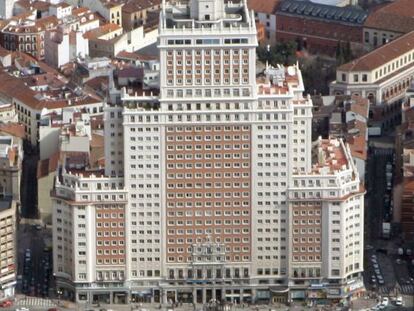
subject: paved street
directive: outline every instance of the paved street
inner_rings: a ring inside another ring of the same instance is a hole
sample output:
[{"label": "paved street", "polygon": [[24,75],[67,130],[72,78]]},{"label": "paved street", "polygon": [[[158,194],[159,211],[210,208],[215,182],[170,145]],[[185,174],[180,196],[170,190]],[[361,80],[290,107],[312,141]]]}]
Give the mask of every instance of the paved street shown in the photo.
[{"label": "paved street", "polygon": [[[367,177],[368,192],[366,204],[365,225],[366,230],[365,241],[366,249],[365,254],[364,279],[366,288],[380,296],[387,296],[394,297],[398,295],[403,295],[406,308],[409,310],[414,310],[414,287],[413,276],[408,268],[409,262],[402,260],[396,260],[401,257],[397,255],[397,251],[399,244],[398,238],[391,236],[391,240],[384,240],[382,237],[382,223],[392,212],[390,208],[391,193],[386,188],[386,164],[393,162],[392,148],[371,148],[367,168]],[[379,284],[377,278],[374,283],[372,279],[376,274],[374,269],[378,269],[384,280],[383,284]],[[372,255],[376,256],[375,261],[372,261]],[[391,306],[387,309],[392,310],[396,308]],[[374,266],[376,262],[378,266]]]},{"label": "paved street", "polygon": [[38,156],[35,154],[29,154],[25,153],[22,165],[23,166],[21,182],[21,218],[35,218],[38,216],[37,205],[37,166]]},{"label": "paved street", "polygon": [[[31,296],[46,297],[49,295],[49,285],[51,273],[51,254],[49,250],[45,249],[44,239],[50,234],[45,228],[39,226],[26,224],[21,224],[18,236],[19,245],[20,245],[18,253],[18,274],[22,276],[17,288],[18,292]],[[31,253],[29,257],[25,254],[28,252]]]}]

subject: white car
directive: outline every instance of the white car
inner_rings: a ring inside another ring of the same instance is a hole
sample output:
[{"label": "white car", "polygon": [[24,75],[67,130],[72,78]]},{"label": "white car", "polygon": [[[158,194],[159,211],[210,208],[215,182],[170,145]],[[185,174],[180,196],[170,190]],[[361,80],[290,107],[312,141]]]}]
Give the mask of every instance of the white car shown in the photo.
[{"label": "white car", "polygon": [[395,305],[398,306],[402,306],[403,304],[403,300],[401,296],[397,297],[397,298],[395,302]]},{"label": "white car", "polygon": [[388,306],[389,302],[389,298],[387,297],[383,297],[382,300],[381,304],[385,304],[383,305]]}]

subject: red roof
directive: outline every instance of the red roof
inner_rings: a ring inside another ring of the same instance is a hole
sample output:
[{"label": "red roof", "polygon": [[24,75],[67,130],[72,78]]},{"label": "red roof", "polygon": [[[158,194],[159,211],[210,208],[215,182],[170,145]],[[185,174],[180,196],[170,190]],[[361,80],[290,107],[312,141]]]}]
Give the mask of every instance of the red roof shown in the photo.
[{"label": "red roof", "polygon": [[282,1],[280,0],[248,0],[247,2],[247,6],[249,10],[253,10],[256,12],[269,14],[273,14],[275,11],[277,7]]},{"label": "red roof", "polygon": [[336,70],[341,71],[346,71],[350,72],[355,71],[369,71],[373,70],[414,49],[414,31],[412,31],[370,52],[357,59],[345,64],[341,66]]}]

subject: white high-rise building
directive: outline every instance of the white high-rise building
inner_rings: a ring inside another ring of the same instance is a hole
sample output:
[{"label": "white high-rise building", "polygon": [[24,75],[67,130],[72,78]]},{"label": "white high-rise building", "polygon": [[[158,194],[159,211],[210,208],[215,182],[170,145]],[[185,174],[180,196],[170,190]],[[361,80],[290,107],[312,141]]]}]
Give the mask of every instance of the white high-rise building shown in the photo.
[{"label": "white high-rise building", "polygon": [[0,19],[8,19],[12,17],[13,15],[13,7],[16,0],[0,0]]},{"label": "white high-rise building", "polygon": [[[86,266],[93,267],[84,273],[84,283],[76,276],[74,268],[60,279],[60,286],[76,280],[76,299],[91,301],[122,301],[121,295],[127,296],[126,301],[163,302],[174,301],[204,303],[214,299],[221,301],[288,301],[291,289],[304,292],[314,283],[323,284],[324,280],[332,277],[339,288],[346,283],[349,270],[340,269],[337,275],[323,270],[297,278],[293,269],[297,269],[291,238],[295,212],[295,180],[314,178],[311,136],[312,103],[309,97],[303,97],[304,88],[301,73],[297,65],[286,67],[267,67],[264,76],[256,77],[256,31],[254,17],[244,3],[225,3],[221,0],[193,0],[184,4],[163,4],[160,21],[158,45],[160,52],[160,91],[131,95],[123,91],[121,97],[122,105],[108,105],[105,111],[105,177],[110,185],[112,180],[123,180],[122,189],[125,193],[125,271],[122,282],[112,261],[105,266],[110,279],[102,280],[99,276],[93,238]],[[310,262],[302,262],[299,267],[324,267],[330,244],[321,238],[319,253]],[[362,250],[352,267],[352,277],[357,279],[362,267]],[[341,162],[351,173],[355,168],[345,152]],[[355,191],[338,181],[335,194]],[[324,225],[327,220],[321,211],[320,229],[327,236]],[[93,197],[85,204],[92,206],[102,204]],[[300,189],[306,194],[308,183],[299,181]],[[358,174],[350,174],[353,183],[359,184]],[[332,170],[333,178],[341,179],[337,170]],[[78,247],[73,241],[71,246],[75,255]],[[343,144],[331,142],[338,148],[346,148]],[[74,229],[78,220],[72,216]],[[55,270],[60,269],[59,263],[55,263]],[[336,260],[331,270],[336,270]],[[72,174],[68,168],[64,174]],[[75,194],[81,190],[75,186]]]}]

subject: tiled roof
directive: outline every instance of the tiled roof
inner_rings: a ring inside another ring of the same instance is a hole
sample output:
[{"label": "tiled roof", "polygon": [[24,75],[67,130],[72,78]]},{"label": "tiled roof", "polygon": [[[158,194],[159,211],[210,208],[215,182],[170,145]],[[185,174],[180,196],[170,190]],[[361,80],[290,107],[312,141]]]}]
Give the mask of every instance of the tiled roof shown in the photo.
[{"label": "tiled roof", "polygon": [[144,61],[152,60],[156,60],[159,58],[155,55],[148,55],[140,54],[136,52],[128,52],[124,50],[123,50],[116,55],[116,58],[121,59],[131,60]]},{"label": "tiled roof", "polygon": [[25,85],[23,81],[17,78],[6,73],[0,73],[0,93],[4,94],[8,96],[16,98],[20,101],[33,108],[37,108],[40,102],[36,97],[35,99],[36,92],[35,92]]},{"label": "tiled roof", "polygon": [[344,23],[351,24],[362,25],[366,19],[368,15],[366,11],[352,7],[339,7],[297,0],[284,0],[279,6],[277,10],[277,14],[283,14],[300,16],[305,18],[320,19],[327,21],[331,21],[337,23]]},{"label": "tiled roof", "polygon": [[154,7],[155,6],[160,6],[160,0],[132,0],[128,2],[122,7],[122,11],[128,13],[132,13],[138,11],[143,10]]},{"label": "tiled roof", "polygon": [[369,71],[373,70],[398,57],[403,54],[407,53],[414,49],[414,31],[412,31],[370,52],[357,59],[338,67],[338,71]]},{"label": "tiled roof", "polygon": [[23,138],[25,137],[25,129],[23,124],[17,123],[1,123],[0,126],[0,132],[3,132],[12,135],[16,137]]},{"label": "tiled roof", "polygon": [[59,151],[55,153],[50,157],[50,158],[42,160],[38,162],[37,174],[37,178],[41,178],[47,176],[51,173],[55,171],[57,169],[60,158],[60,153]]},{"label": "tiled roof", "polygon": [[277,7],[282,1],[280,0],[247,0],[247,5],[248,9],[253,10],[256,12],[269,14],[273,14],[275,11]]},{"label": "tiled roof", "polygon": [[116,24],[112,23],[108,23],[99,27],[86,32],[84,35],[84,38],[86,38],[90,40],[93,39],[97,39],[102,36],[109,33],[116,31],[122,28],[122,27]]},{"label": "tiled roof", "polygon": [[24,0],[20,0],[16,2],[17,5],[27,10],[34,9],[41,11],[48,11],[48,10],[51,5],[49,2],[43,1],[38,1]]},{"label": "tiled roof", "polygon": [[386,30],[401,33],[405,33],[414,30],[414,0],[397,0],[376,10],[369,14],[369,15],[365,22],[364,27],[371,28]]}]

